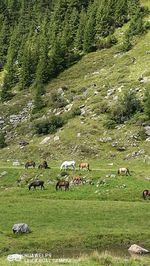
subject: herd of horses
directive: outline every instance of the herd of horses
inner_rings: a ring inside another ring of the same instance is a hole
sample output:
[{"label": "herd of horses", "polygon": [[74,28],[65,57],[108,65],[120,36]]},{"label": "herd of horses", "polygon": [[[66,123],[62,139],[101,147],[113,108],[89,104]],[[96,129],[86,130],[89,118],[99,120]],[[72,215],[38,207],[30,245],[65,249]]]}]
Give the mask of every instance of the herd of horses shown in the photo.
[{"label": "herd of horses", "polygon": [[[72,161],[65,161],[61,164],[60,169],[61,170],[67,170],[71,168],[71,169],[75,170],[76,168],[76,163],[73,159]],[[56,184],[56,190],[64,188],[65,192],[67,190],[69,190],[69,181],[63,180],[58,180]],[[29,190],[33,187],[35,190],[37,186],[42,188],[40,189],[44,189],[44,181],[40,180],[35,180],[28,185]],[[131,174],[128,168],[119,168],[117,173],[119,174],[117,175],[122,175],[131,176]],[[89,164],[90,163],[84,162],[83,162],[79,164],[79,170],[86,170],[91,171]],[[72,182],[75,184],[79,184],[83,182],[82,177],[80,176],[75,176],[72,178]],[[38,167],[40,169],[50,169],[50,167],[48,165],[47,161],[44,160]],[[33,161],[29,161],[25,163],[25,168],[27,169],[30,167],[36,168],[36,163]],[[146,189],[145,189],[142,194],[144,200],[148,198],[150,199],[150,190]]]}]

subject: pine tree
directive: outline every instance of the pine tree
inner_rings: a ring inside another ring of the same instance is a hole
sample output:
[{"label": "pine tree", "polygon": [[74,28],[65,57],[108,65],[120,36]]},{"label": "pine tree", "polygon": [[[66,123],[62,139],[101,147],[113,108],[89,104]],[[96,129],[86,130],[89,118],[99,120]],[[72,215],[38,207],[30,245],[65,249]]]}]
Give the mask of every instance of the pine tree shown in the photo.
[{"label": "pine tree", "polygon": [[75,40],[75,48],[78,50],[83,50],[83,43],[84,37],[84,33],[86,22],[87,19],[85,10],[83,8],[80,14],[79,23],[79,24],[76,35]]},{"label": "pine tree", "polygon": [[92,5],[90,6],[87,14],[88,19],[86,24],[85,26],[84,37],[83,44],[83,48],[84,52],[90,52],[94,49],[95,43],[95,32],[96,34],[95,27],[95,23],[96,23],[95,19],[96,13],[96,9],[94,4],[90,4]]}]

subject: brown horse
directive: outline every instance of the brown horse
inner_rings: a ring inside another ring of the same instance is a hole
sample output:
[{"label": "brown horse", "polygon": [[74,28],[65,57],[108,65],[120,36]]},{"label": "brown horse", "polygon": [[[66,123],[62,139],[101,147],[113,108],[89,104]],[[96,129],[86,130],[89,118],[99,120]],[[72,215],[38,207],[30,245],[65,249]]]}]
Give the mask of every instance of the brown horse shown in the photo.
[{"label": "brown horse", "polygon": [[69,190],[69,181],[61,180],[59,180],[56,185],[56,190],[58,190],[58,188],[62,190],[62,187],[64,187],[66,192],[66,190]]},{"label": "brown horse", "polygon": [[118,175],[127,175],[125,176],[130,175],[131,176],[130,172],[128,168],[119,168],[118,171]]},{"label": "brown horse", "polygon": [[78,184],[82,182],[82,178],[79,176],[74,176],[72,179],[73,183]]},{"label": "brown horse", "polygon": [[86,170],[90,171],[89,164],[90,163],[83,163],[83,162],[79,164],[79,170],[84,169],[88,169]]},{"label": "brown horse", "polygon": [[47,161],[43,161],[43,163],[38,166],[39,169],[43,169],[42,168],[46,169],[50,169],[50,167],[48,165]]},{"label": "brown horse", "polygon": [[28,169],[28,167],[32,167],[35,168],[35,164],[36,165],[34,161],[28,161],[27,163],[26,161],[25,168]]},{"label": "brown horse", "polygon": [[148,197],[150,197],[150,190],[146,189],[145,189],[142,194],[144,199],[144,200]]},{"label": "brown horse", "polygon": [[42,190],[43,189],[45,188],[44,185],[44,181],[38,180],[34,180],[36,181],[31,182],[28,187],[30,191],[31,187],[35,187],[33,188],[36,189],[36,187],[40,186]]}]

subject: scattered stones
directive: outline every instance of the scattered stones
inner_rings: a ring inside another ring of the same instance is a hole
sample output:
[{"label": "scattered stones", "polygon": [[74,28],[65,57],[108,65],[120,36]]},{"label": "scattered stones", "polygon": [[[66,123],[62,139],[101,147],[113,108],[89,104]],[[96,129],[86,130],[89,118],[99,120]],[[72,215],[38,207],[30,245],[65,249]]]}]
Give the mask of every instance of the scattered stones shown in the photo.
[{"label": "scattered stones", "polygon": [[102,137],[104,138],[100,138],[99,141],[100,142],[105,143],[113,141],[112,140],[112,138],[110,137]]}]

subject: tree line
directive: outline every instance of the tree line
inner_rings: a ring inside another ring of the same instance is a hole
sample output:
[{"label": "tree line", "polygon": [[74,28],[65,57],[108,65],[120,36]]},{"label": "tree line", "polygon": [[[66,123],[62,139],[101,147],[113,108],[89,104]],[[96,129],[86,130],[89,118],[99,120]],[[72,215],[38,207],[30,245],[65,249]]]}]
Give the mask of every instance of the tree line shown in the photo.
[{"label": "tree line", "polygon": [[7,101],[13,97],[12,88],[16,87],[19,90],[24,90],[30,88],[35,90],[36,94],[35,100],[40,104],[40,97],[44,92],[45,84],[62,71],[81,58],[82,55],[98,49],[108,48],[117,42],[114,32],[117,27],[121,27],[130,20],[130,27],[125,37],[124,46],[125,51],[129,49],[131,35],[142,33],[144,29],[142,19],[144,11],[140,4],[140,0],[48,0],[0,0],[0,68],[5,69],[5,73],[1,96],[1,101]]}]

